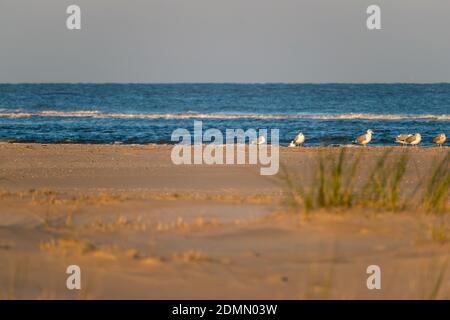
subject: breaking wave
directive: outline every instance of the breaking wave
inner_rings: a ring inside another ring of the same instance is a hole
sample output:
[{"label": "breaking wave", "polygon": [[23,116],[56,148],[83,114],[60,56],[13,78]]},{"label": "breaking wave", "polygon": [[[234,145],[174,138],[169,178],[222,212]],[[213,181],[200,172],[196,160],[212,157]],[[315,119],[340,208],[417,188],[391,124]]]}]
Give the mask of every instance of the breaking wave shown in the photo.
[{"label": "breaking wave", "polygon": [[307,119],[330,120],[352,120],[356,119],[367,120],[393,120],[414,119],[423,120],[450,121],[450,115],[446,114],[440,115],[427,114],[413,115],[391,114],[346,113],[344,114],[249,114],[215,113],[131,113],[106,113],[98,111],[53,111],[53,110],[34,112],[29,112],[17,111],[9,112],[4,109],[0,109],[0,118],[7,118],[42,117],[68,117],[109,119],[107,118],[132,119]]}]

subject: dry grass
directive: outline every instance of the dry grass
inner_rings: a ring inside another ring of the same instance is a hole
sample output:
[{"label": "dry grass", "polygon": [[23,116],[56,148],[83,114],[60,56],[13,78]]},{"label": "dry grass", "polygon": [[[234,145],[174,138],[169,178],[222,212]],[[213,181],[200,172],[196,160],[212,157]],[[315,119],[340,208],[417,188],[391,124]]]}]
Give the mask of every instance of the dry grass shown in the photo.
[{"label": "dry grass", "polygon": [[91,194],[81,193],[77,196],[73,197],[71,200],[83,205],[106,205],[118,203],[123,202],[130,199],[129,198],[119,193],[101,192],[97,194]]},{"label": "dry grass", "polygon": [[192,201],[214,201],[233,204],[241,204],[245,203],[250,204],[269,204],[273,203],[274,199],[274,195],[257,194],[253,194],[240,196],[232,194],[215,194],[193,193],[189,192],[185,193],[166,192],[164,193],[160,193],[146,194],[142,195],[141,199],[145,199],[169,201],[177,201],[181,200]]},{"label": "dry grass", "polygon": [[89,241],[85,240],[68,238],[61,238],[55,239],[39,244],[41,250],[57,256],[68,257],[78,257],[85,256],[107,260],[116,260],[120,259],[133,260],[142,258],[140,252],[133,248],[129,249],[125,249],[114,246],[103,246],[101,249]]},{"label": "dry grass", "polygon": [[44,251],[59,255],[66,256],[76,255],[78,256],[93,252],[96,249],[94,245],[88,241],[76,239],[64,239],[53,239],[49,241],[40,244],[40,249]]},{"label": "dry grass", "polygon": [[134,221],[130,220],[123,216],[119,216],[115,221],[111,222],[104,222],[98,219],[93,222],[89,224],[84,226],[85,228],[103,232],[113,232],[126,230],[137,231],[147,231],[148,225],[139,218]]}]

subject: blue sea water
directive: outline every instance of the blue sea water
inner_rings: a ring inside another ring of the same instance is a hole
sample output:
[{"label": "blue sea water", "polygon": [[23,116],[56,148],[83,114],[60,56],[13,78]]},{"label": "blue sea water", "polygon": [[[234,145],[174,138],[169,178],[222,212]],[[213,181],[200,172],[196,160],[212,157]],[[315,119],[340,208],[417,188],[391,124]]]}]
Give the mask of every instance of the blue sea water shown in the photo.
[{"label": "blue sea water", "polygon": [[280,143],[287,144],[299,130],[306,135],[306,145],[348,144],[370,127],[374,132],[372,145],[393,145],[394,137],[401,133],[422,133],[424,145],[429,145],[428,141],[437,134],[443,132],[449,135],[450,113],[450,84],[0,84],[0,141],[55,143],[65,142],[82,143],[170,143],[172,132],[179,127],[193,131],[193,120],[202,120],[204,129],[215,128],[223,131],[234,128],[280,129]]}]

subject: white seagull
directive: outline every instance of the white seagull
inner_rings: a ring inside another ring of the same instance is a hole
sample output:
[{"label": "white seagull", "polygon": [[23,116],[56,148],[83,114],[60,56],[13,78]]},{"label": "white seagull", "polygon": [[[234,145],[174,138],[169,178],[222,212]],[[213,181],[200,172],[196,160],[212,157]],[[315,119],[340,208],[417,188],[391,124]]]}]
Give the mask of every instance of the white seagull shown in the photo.
[{"label": "white seagull", "polygon": [[368,129],[365,134],[362,135],[357,138],[354,142],[358,144],[364,145],[365,146],[371,141],[373,132],[371,129]]},{"label": "white seagull", "polygon": [[402,134],[398,135],[395,139],[395,142],[401,144],[405,145],[407,144],[406,140],[413,135],[411,134]]},{"label": "white seagull", "polygon": [[421,134],[419,133],[415,133],[417,134],[412,135],[405,140],[407,144],[414,145],[416,145],[420,143],[421,141]]},{"label": "white seagull", "polygon": [[442,146],[445,142],[446,141],[446,137],[445,133],[440,133],[442,134],[439,134],[431,140],[431,143],[438,145],[441,147],[442,147]]},{"label": "white seagull", "polygon": [[298,146],[302,144],[305,140],[305,137],[302,132],[299,132],[296,136],[293,141],[296,146]]},{"label": "white seagull", "polygon": [[261,136],[256,139],[257,140],[252,141],[252,144],[260,145],[265,143],[266,141],[265,137],[263,136]]}]

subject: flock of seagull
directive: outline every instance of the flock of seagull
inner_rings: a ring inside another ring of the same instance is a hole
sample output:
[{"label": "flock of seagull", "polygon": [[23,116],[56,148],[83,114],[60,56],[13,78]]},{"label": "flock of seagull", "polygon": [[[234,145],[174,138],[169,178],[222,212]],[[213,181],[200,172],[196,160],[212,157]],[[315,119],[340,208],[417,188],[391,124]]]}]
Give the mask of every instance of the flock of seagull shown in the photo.
[{"label": "flock of seagull", "polygon": [[[395,142],[404,145],[409,145],[413,146],[417,145],[421,142],[422,138],[421,133],[416,133],[414,134],[400,134],[395,138]],[[368,129],[365,134],[359,136],[353,143],[365,146],[371,142],[373,133],[372,129]],[[295,137],[289,144],[288,147],[297,147],[302,145],[305,141],[305,137],[303,133],[299,132]],[[441,146],[445,143],[446,139],[445,133],[440,133],[431,140],[430,143]],[[252,143],[259,145],[262,144],[266,141],[264,136],[261,136]]]}]

